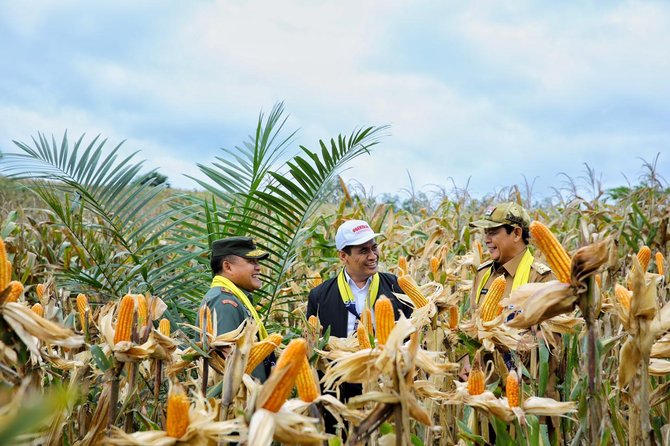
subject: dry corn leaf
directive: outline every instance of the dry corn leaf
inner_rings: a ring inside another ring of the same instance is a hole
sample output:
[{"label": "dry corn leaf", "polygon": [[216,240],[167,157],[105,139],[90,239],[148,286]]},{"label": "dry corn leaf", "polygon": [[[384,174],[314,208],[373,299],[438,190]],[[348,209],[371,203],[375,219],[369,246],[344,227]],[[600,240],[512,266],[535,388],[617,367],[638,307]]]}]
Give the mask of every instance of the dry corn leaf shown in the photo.
[{"label": "dry corn leaf", "polygon": [[664,376],[670,374],[670,361],[663,359],[654,358],[650,360],[649,367],[649,371],[650,375],[659,376]]}]

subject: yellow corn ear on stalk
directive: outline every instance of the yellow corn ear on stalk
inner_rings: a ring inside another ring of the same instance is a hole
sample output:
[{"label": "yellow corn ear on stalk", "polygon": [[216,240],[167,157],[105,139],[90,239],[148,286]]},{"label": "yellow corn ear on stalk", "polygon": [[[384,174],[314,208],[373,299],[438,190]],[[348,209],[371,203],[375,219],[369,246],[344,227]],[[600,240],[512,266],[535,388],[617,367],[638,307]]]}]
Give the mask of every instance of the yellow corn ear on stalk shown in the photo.
[{"label": "yellow corn ear on stalk", "polygon": [[312,402],[319,396],[320,392],[319,386],[315,379],[315,377],[306,354],[301,362],[295,382],[299,398],[303,401],[308,402]]},{"label": "yellow corn ear on stalk", "polygon": [[397,275],[402,275],[407,274],[408,270],[408,264],[407,260],[405,256],[400,256],[398,260],[398,267],[400,271],[401,272]]},{"label": "yellow corn ear on stalk", "polygon": [[366,307],[363,311],[361,315],[361,322],[364,326],[368,334],[370,334],[374,333],[374,329],[373,325],[372,314],[369,308]]},{"label": "yellow corn ear on stalk", "polygon": [[314,288],[321,284],[323,282],[322,278],[320,274],[317,274],[317,275],[309,279],[309,282],[310,288]]},{"label": "yellow corn ear on stalk", "polygon": [[12,281],[7,284],[5,290],[10,289],[5,299],[5,302],[16,302],[21,295],[22,295],[24,291],[24,287],[22,283],[18,281]]},{"label": "yellow corn ear on stalk", "polygon": [[137,294],[137,299],[138,324],[143,327],[147,323],[148,315],[148,309],[146,297],[142,294]]},{"label": "yellow corn ear on stalk", "polygon": [[211,311],[208,305],[204,304],[200,307],[199,316],[199,327],[205,332],[211,335],[213,334],[213,325]]},{"label": "yellow corn ear on stalk", "polygon": [[189,399],[183,392],[179,391],[169,393],[167,405],[166,432],[169,437],[177,438],[181,438],[186,432],[190,423],[189,418],[189,408],[190,404]]},{"label": "yellow corn ear on stalk", "polygon": [[124,341],[131,341],[132,329],[135,307],[135,301],[132,295],[126,294],[122,299],[119,305],[116,329],[114,337],[114,344]]},{"label": "yellow corn ear on stalk", "polygon": [[651,258],[651,251],[649,247],[645,245],[638,250],[637,257],[639,261],[642,268],[642,271],[647,271]]},{"label": "yellow corn ear on stalk", "polygon": [[630,310],[631,292],[623,286],[619,284],[615,284],[615,295],[620,304],[627,310]]},{"label": "yellow corn ear on stalk", "polygon": [[662,253],[660,252],[656,252],[655,257],[655,261],[657,269],[658,274],[662,276],[664,276],[664,257]]},{"label": "yellow corn ear on stalk", "polygon": [[506,395],[508,402],[510,408],[519,406],[519,382],[517,373],[512,369],[508,374],[506,380]]},{"label": "yellow corn ear on stalk", "polygon": [[319,321],[317,317],[315,315],[311,315],[308,320],[308,324],[315,330],[317,330],[319,325]]},{"label": "yellow corn ear on stalk", "polygon": [[559,281],[563,283],[570,283],[570,275],[571,259],[567,252],[559,242],[555,235],[541,222],[534,220],[530,225],[529,230],[532,238],[537,246],[544,255],[549,265],[552,269]]},{"label": "yellow corn ear on stalk", "polygon": [[35,303],[31,308],[31,312],[32,311],[39,316],[42,317],[44,316],[44,310],[43,306],[39,303]]},{"label": "yellow corn ear on stalk", "polygon": [[434,278],[436,277],[439,269],[440,264],[440,260],[436,256],[432,256],[430,260],[430,268]]},{"label": "yellow corn ear on stalk", "polygon": [[384,345],[386,342],[395,324],[394,311],[391,301],[386,296],[382,296],[375,302],[375,318],[376,332],[378,343],[378,345]]},{"label": "yellow corn ear on stalk", "polygon": [[36,286],[36,294],[38,298],[38,299],[42,300],[43,297],[46,290],[45,284],[41,283]]},{"label": "yellow corn ear on stalk", "polygon": [[470,372],[467,383],[467,390],[470,395],[479,395],[483,393],[485,389],[485,376],[479,364],[476,361]]},{"label": "yellow corn ear on stalk", "polygon": [[420,308],[429,304],[427,299],[420,290],[417,284],[411,276],[406,274],[398,277],[398,283],[400,287],[407,296],[411,299],[413,303],[415,308]]},{"label": "yellow corn ear on stalk", "polygon": [[256,343],[251,347],[245,373],[249,374],[269,355],[279,346],[283,338],[280,334],[276,333],[270,335],[262,341]]},{"label": "yellow corn ear on stalk", "polygon": [[479,256],[480,262],[483,258],[484,254],[482,244],[478,241],[474,241],[475,247]]},{"label": "yellow corn ear on stalk", "polygon": [[[2,238],[0,238],[0,291],[4,291],[11,279],[11,264],[8,259],[6,249],[4,242]],[[9,271],[6,266],[9,263]]]},{"label": "yellow corn ear on stalk", "polygon": [[307,348],[307,343],[305,339],[301,338],[296,338],[290,342],[280,357],[273,372],[278,373],[286,370],[285,378],[277,384],[270,395],[264,403],[263,408],[272,412],[278,412],[281,407],[288,397],[293,388],[300,368],[303,360],[306,356]]},{"label": "yellow corn ear on stalk", "polygon": [[494,319],[502,312],[502,308],[499,304],[503,296],[506,286],[506,278],[502,275],[496,278],[492,283],[487,293],[484,301],[481,307],[480,313],[480,317],[483,322],[488,322]]},{"label": "yellow corn ear on stalk", "polygon": [[357,336],[359,344],[359,348],[362,349],[367,349],[371,348],[371,346],[369,336],[366,329],[365,328],[364,324],[360,323],[359,322],[357,329]]},{"label": "yellow corn ear on stalk", "polygon": [[452,330],[456,329],[458,325],[459,319],[459,314],[458,307],[456,306],[450,306],[449,309],[449,328]]},{"label": "yellow corn ear on stalk", "polygon": [[87,295],[79,293],[76,298],[76,304],[79,316],[81,326],[82,330],[84,330],[86,319],[86,311],[89,309]]},{"label": "yellow corn ear on stalk", "polygon": [[170,321],[168,319],[164,318],[159,322],[159,332],[165,336],[169,337],[171,333]]}]

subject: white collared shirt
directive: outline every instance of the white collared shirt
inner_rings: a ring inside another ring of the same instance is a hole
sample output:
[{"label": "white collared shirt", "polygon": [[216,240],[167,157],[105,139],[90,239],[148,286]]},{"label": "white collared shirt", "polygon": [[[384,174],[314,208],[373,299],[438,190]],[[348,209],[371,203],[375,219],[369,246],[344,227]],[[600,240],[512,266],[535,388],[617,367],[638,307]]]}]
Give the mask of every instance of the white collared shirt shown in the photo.
[{"label": "white collared shirt", "polygon": [[[368,292],[372,280],[372,276],[368,278],[363,288],[359,288],[354,281],[348,274],[345,267],[344,272],[345,278],[352,291],[352,294],[355,300],[356,309],[359,315],[361,315],[366,305],[366,300],[368,297]],[[352,313],[348,311],[347,334],[349,336],[354,332],[356,324],[356,317]]]}]

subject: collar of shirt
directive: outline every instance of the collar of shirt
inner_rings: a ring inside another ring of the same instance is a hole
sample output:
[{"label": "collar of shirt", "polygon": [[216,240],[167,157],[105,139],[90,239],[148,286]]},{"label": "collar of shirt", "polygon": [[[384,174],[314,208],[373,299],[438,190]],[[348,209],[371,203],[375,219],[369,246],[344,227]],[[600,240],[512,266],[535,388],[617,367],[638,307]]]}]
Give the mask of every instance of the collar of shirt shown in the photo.
[{"label": "collar of shirt", "polygon": [[496,267],[496,272],[503,273],[503,268],[509,276],[514,277],[517,269],[525,253],[528,250],[528,246],[524,250],[504,264]]},{"label": "collar of shirt", "polygon": [[365,285],[361,288],[359,288],[357,284],[355,282],[349,275],[345,267],[344,270],[344,275],[347,282],[350,286],[353,292],[357,290],[363,291],[367,291],[369,287],[372,280],[372,276],[369,277],[366,281]]}]

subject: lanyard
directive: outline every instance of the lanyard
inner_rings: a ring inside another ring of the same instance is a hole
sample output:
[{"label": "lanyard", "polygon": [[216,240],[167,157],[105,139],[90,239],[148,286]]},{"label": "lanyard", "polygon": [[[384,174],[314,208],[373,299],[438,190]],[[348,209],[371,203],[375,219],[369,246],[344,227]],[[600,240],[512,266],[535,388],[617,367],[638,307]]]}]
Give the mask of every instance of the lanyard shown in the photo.
[{"label": "lanyard", "polygon": [[213,279],[210,287],[224,287],[231,291],[245,306],[256,322],[258,326],[258,331],[259,339],[262,340],[266,338],[268,334],[255,308],[251,303],[245,293],[241,290],[229,279],[220,275],[216,275]]},{"label": "lanyard", "polygon": [[[350,313],[354,315],[357,320],[361,318],[356,309],[356,303],[351,288],[346,279],[343,268],[338,275],[338,288],[342,299],[345,306]],[[367,308],[372,308],[377,297],[379,286],[379,274],[375,273],[372,277],[372,280],[368,289],[368,297],[366,301]]]}]

